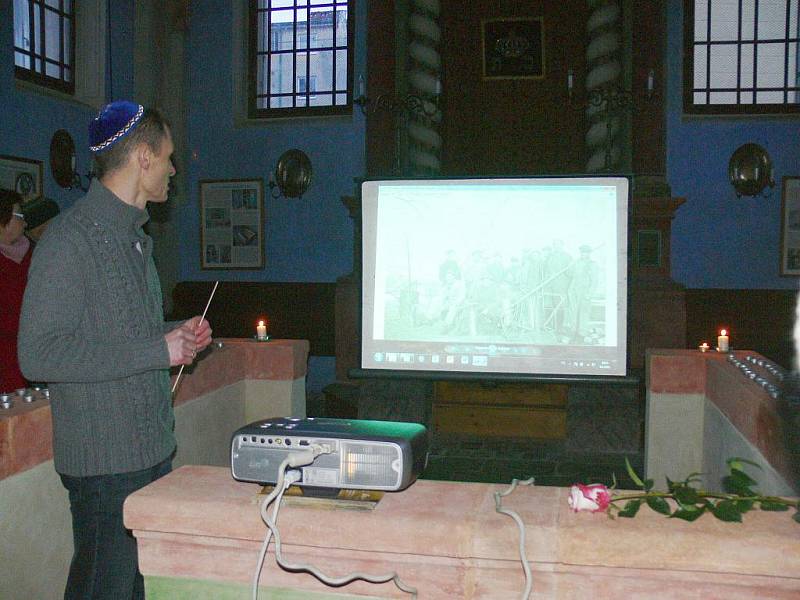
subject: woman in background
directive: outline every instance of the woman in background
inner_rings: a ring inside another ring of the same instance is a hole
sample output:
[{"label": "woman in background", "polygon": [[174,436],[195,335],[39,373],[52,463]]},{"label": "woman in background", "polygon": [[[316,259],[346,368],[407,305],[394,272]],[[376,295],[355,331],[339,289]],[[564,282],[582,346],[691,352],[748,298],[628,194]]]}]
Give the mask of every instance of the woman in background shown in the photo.
[{"label": "woman in background", "polygon": [[17,338],[22,300],[32,253],[32,245],[29,239],[24,235],[25,221],[21,211],[21,198],[18,193],[8,190],[0,190],[0,392],[6,392],[27,386],[20,371],[17,356]]}]

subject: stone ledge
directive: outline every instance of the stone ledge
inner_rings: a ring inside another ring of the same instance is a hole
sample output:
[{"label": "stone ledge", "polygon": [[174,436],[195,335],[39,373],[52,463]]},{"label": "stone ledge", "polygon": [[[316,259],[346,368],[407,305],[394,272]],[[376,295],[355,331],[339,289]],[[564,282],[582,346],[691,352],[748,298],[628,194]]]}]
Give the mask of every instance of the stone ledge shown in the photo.
[{"label": "stone ledge", "polygon": [[[185,370],[174,398],[175,407],[214,391],[241,380],[293,381],[305,378],[309,344],[306,340],[272,340],[263,343],[242,339],[221,339],[224,347],[208,350],[193,368]],[[52,443],[52,422],[49,402],[38,400],[32,404],[18,403],[4,414],[0,415],[0,480],[31,468],[53,458]]]},{"label": "stone ledge", "polygon": [[[737,367],[729,362],[727,354],[711,351],[703,353],[697,350],[654,349],[648,351],[648,377],[647,384],[648,406],[657,401],[666,406],[686,400],[692,396],[703,397],[717,408],[730,422],[735,430],[764,457],[767,463],[783,477],[789,485],[796,489],[799,465],[793,464],[797,459],[786,446],[783,420],[779,414],[778,401],[772,398],[765,389],[739,371]],[[663,447],[658,451],[662,454],[675,456],[678,448],[697,445],[698,440],[686,440],[684,444],[676,442],[672,452]],[[749,356],[759,359],[765,358],[753,351],[738,350],[733,353],[740,361]],[[647,422],[647,436],[653,440],[658,423]],[[671,436],[676,440],[680,439],[679,432],[663,431],[662,435]],[[770,374],[764,370],[763,375],[770,380]],[[661,427],[668,427],[668,423],[661,423]]]},{"label": "stone ledge", "polygon": [[[293,380],[305,377],[306,373],[309,344],[307,340],[287,340],[277,339],[266,342],[258,342],[249,339],[223,338],[214,340],[223,344],[221,349],[212,345],[202,356],[202,360],[192,369],[185,369],[173,402],[177,405],[243,379],[264,380]],[[171,380],[174,386],[177,369]]]},{"label": "stone ledge", "polygon": [[[595,598],[645,597],[674,598],[702,597],[771,598],[791,598],[800,596],[800,529],[788,513],[749,512],[742,524],[724,523],[708,515],[690,524],[643,509],[635,518],[610,520],[605,514],[572,513],[567,506],[568,489],[521,486],[504,500],[504,506],[518,512],[526,527],[526,554],[534,571],[534,592],[548,598],[576,598],[583,594]],[[493,494],[507,486],[419,480],[404,492],[386,494],[373,511],[352,511],[292,505],[282,507],[279,520],[286,556],[309,561],[338,575],[355,570],[377,572],[397,570],[405,581],[418,587],[422,599],[514,597],[523,587],[522,569],[517,556],[518,530],[512,520],[495,512]],[[185,466],[129,497],[125,505],[125,521],[139,539],[141,570],[146,576],[235,581],[248,581],[266,528],[259,517],[257,485],[235,482],[226,468]],[[276,567],[270,553],[262,577],[272,585],[315,591],[326,589],[309,576],[285,573]],[[358,584],[341,590],[345,594],[402,597],[389,588]]]}]

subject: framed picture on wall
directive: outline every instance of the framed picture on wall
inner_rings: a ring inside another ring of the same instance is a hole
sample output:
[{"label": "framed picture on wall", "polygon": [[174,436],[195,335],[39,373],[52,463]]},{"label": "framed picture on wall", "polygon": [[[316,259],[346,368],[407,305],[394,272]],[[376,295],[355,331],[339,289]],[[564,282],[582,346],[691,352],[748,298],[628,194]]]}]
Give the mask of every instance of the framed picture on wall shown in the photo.
[{"label": "framed picture on wall", "polygon": [[200,202],[200,248],[202,269],[260,269],[265,266],[264,213],[263,179],[241,179],[239,180],[204,180],[199,182]]},{"label": "framed picture on wall", "polygon": [[541,17],[533,18],[505,18],[482,20],[483,79],[542,79],[545,75],[543,22]]},{"label": "framed picture on wall", "polygon": [[42,189],[43,179],[43,161],[3,155],[0,158],[0,188],[14,190],[21,194],[24,203],[40,197],[43,193]]},{"label": "framed picture on wall", "polygon": [[785,276],[800,276],[800,176],[784,176],[782,182],[782,202],[781,235],[781,258],[780,275]]}]

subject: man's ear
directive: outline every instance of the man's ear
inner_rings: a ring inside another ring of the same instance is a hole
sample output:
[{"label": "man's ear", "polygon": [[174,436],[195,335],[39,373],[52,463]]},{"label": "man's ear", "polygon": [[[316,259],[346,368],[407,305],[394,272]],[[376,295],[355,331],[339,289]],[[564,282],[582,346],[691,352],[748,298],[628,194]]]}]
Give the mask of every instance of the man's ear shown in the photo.
[{"label": "man's ear", "polygon": [[144,143],[138,145],[135,151],[135,155],[137,160],[138,166],[143,170],[148,170],[152,159],[152,152],[148,145]]}]

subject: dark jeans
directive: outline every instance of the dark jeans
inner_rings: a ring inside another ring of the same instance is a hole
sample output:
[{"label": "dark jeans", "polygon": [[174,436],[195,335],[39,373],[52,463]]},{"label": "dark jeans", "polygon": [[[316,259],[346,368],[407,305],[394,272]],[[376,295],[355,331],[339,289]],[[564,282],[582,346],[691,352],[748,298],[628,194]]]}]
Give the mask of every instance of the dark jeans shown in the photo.
[{"label": "dark jeans", "polygon": [[136,540],[123,524],[123,503],[127,496],[171,471],[171,458],[147,469],[126,473],[85,477],[60,476],[63,484],[68,491],[72,516],[74,552],[64,596],[65,600],[144,600],[144,581],[139,569]]}]

